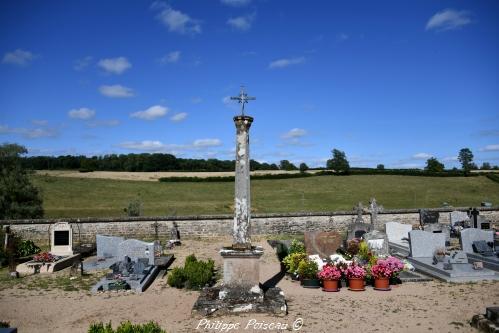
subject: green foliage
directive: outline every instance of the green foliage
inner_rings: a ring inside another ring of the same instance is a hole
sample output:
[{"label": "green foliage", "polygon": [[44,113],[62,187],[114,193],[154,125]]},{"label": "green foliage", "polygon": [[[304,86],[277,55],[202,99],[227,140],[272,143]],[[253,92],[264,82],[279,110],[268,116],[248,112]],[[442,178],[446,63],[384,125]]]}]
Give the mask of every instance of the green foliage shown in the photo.
[{"label": "green foliage", "polygon": [[464,148],[462,149],[461,149],[458,156],[458,160],[461,162],[462,168],[465,174],[468,174],[469,172],[473,167],[473,162],[472,164],[473,158],[473,154],[469,148]]},{"label": "green foliage", "polygon": [[166,333],[158,324],[152,321],[144,324],[133,324],[129,321],[121,323],[114,331],[112,327],[111,322],[105,325],[102,322],[98,323],[91,324],[89,328],[88,333]]},{"label": "green foliage", "polygon": [[438,161],[436,158],[433,157],[427,160],[427,164],[425,168],[426,171],[431,172],[443,172],[444,170],[444,164]]},{"label": "green foliage", "polygon": [[282,170],[290,171],[294,170],[298,170],[298,168],[292,163],[287,160],[281,160],[280,162],[279,169]]},{"label": "green foliage", "polygon": [[384,164],[378,164],[376,168],[378,170],[384,170],[385,168]]},{"label": "green foliage", "polygon": [[214,275],[214,261],[210,259],[207,261],[198,260],[193,253],[187,257],[183,268],[177,267],[172,270],[168,276],[167,281],[168,285],[177,288],[184,288],[199,290],[212,282]]},{"label": "green foliage", "polygon": [[358,251],[357,255],[360,259],[367,260],[369,259],[369,250],[367,242],[363,241],[360,241],[358,245]]},{"label": "green foliage", "polygon": [[332,153],[334,158],[327,160],[327,168],[335,171],[338,173],[348,174],[350,169],[350,166],[348,161],[344,152],[337,149],[333,149]]},{"label": "green foliage", "polygon": [[499,183],[499,174],[495,173],[489,173],[485,175],[487,176],[486,177],[495,182]]},{"label": "green foliage", "polygon": [[492,168],[489,162],[483,162],[481,168],[479,169],[484,170],[491,170]]},{"label": "green foliage", "polygon": [[284,258],[283,261],[284,265],[286,266],[287,270],[288,273],[293,274],[297,273],[299,265],[299,263],[303,260],[307,258],[307,254],[303,252],[298,252],[294,253],[291,253]]},{"label": "green foliage", "polygon": [[[329,171],[321,171],[314,173],[293,173],[271,174],[266,174],[252,175],[250,180],[267,180],[286,179],[301,178],[318,176],[322,176],[333,175],[333,173]],[[189,177],[162,177],[158,179],[161,182],[224,182],[234,182],[235,178],[234,176],[206,177]]]},{"label": "green foliage", "polygon": [[28,173],[22,165],[20,156],[27,153],[26,147],[15,144],[4,144],[0,146],[0,219],[12,219],[35,218],[43,217],[42,199],[37,188],[32,184]]},{"label": "green foliage", "polygon": [[303,279],[313,279],[317,278],[318,268],[318,266],[316,262],[306,259],[302,260],[301,260],[298,266],[298,275]]},{"label": "green foliage", "polygon": [[298,253],[304,253],[305,251],[305,245],[300,241],[296,239],[293,239],[290,245],[289,250],[289,254]]},{"label": "green foliage", "polygon": [[40,252],[42,250],[37,246],[36,246],[34,242],[30,240],[21,240],[17,245],[17,250],[16,248],[17,256],[19,257],[23,257],[35,254]]},{"label": "green foliage", "polygon": [[309,168],[306,163],[301,163],[299,166],[299,168],[300,172],[304,172],[308,170]]},{"label": "green foliage", "polygon": [[[425,170],[415,169],[384,169],[356,168],[351,168],[348,175],[394,175],[407,176],[430,177],[463,177],[463,173],[457,169],[450,170],[439,172],[433,172]],[[479,174],[470,174],[467,176],[479,176]]]},{"label": "green foliage", "polygon": [[141,216],[142,214],[142,203],[140,199],[134,199],[129,202],[128,207],[124,209],[128,216],[133,217]]},{"label": "green foliage", "polygon": [[9,322],[0,321],[0,328],[9,328],[10,326]]}]

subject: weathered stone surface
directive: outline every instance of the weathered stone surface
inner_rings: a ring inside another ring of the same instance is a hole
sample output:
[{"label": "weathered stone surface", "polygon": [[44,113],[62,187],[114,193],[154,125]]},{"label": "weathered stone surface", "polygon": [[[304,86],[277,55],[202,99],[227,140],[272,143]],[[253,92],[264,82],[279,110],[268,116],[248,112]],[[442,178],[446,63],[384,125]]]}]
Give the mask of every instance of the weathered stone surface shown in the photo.
[{"label": "weathered stone surface", "polygon": [[435,211],[432,211],[424,209],[420,209],[419,213],[420,215],[420,223],[423,227],[427,224],[431,224],[440,222],[439,221],[439,212]]},{"label": "weathered stone surface", "polygon": [[423,257],[427,257],[432,258],[434,254],[437,249],[445,249],[445,234],[439,233],[430,233],[425,231],[419,230],[413,230],[409,232],[410,248],[410,256],[414,258]]},{"label": "weathered stone surface", "polygon": [[389,248],[387,235],[383,232],[377,230],[373,230],[363,235],[364,240],[366,241],[369,248],[374,253],[378,256],[389,256]]},{"label": "weathered stone surface", "polygon": [[359,238],[363,237],[364,234],[372,230],[372,225],[367,223],[354,223],[348,226],[347,235],[347,240],[350,240],[354,238]]},{"label": "weathered stone surface", "polygon": [[337,232],[323,232],[313,231],[311,232],[305,232],[304,235],[305,249],[306,247],[307,254],[312,255],[316,254],[323,258],[329,258],[329,256],[335,253],[337,249],[341,246],[343,242],[343,238],[341,234]]},{"label": "weathered stone surface", "polygon": [[396,222],[388,222],[386,223],[385,224],[385,228],[389,243],[390,242],[391,242],[399,244],[408,245],[408,240],[403,240],[404,238],[408,239],[409,235],[409,232],[412,231],[412,226],[407,224],[403,224]]},{"label": "weathered stone surface", "polygon": [[236,156],[235,179],[235,212],[233,230],[234,244],[241,244],[249,247],[251,243],[250,234],[250,215],[251,209],[250,186],[250,171],[249,148],[249,130],[254,118],[247,116],[237,116],[233,118],[236,126]]},{"label": "weathered stone surface", "polygon": [[96,235],[97,253],[97,257],[101,258],[105,258],[118,257],[118,248],[119,244],[125,240],[123,237],[110,236],[100,235]]},{"label": "weathered stone surface", "polygon": [[474,241],[478,241],[483,240],[487,242],[494,242],[494,234],[492,230],[489,231],[472,228],[468,228],[461,231],[460,236],[460,241],[461,249],[466,253],[474,253],[472,245]]},{"label": "weathered stone surface", "polygon": [[449,216],[450,221],[450,225],[453,226],[457,223],[465,223],[470,221],[470,219],[467,213],[466,212],[458,211],[452,211]]},{"label": "weathered stone surface", "polygon": [[258,248],[254,248],[244,251],[239,251],[229,248],[225,248],[220,251],[220,253],[223,259],[223,283],[225,288],[236,288],[242,290],[250,290],[255,287],[259,289],[259,272],[260,274],[259,265],[259,260],[263,253],[263,249],[259,247]]},{"label": "weathered stone surface", "polygon": [[118,245],[118,258],[121,259],[126,256],[132,259],[132,261],[136,261],[140,258],[147,258],[149,265],[154,265],[155,252],[155,248],[159,246],[159,243],[153,242],[149,243],[134,239],[129,239],[122,242]]}]

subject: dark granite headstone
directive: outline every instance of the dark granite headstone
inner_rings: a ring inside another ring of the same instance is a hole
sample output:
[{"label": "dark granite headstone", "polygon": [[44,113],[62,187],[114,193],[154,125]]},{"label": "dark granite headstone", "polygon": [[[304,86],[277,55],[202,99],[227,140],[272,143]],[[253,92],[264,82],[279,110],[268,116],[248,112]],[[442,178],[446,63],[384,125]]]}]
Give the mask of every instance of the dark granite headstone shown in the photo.
[{"label": "dark granite headstone", "polygon": [[473,250],[475,253],[479,253],[485,256],[493,256],[494,254],[493,248],[489,246],[485,240],[481,240],[477,241],[473,241],[472,246]]},{"label": "dark granite headstone", "polygon": [[335,253],[338,248],[342,245],[343,239],[340,233],[336,232],[321,232],[314,231],[310,232],[305,232],[304,235],[305,249],[306,247],[307,254],[311,255],[316,254],[323,258],[329,258],[329,256]]},{"label": "dark granite headstone", "polygon": [[419,211],[420,219],[420,223],[424,228],[424,225],[429,224],[433,224],[438,223],[439,217],[439,212],[431,211],[423,209],[420,209]]}]

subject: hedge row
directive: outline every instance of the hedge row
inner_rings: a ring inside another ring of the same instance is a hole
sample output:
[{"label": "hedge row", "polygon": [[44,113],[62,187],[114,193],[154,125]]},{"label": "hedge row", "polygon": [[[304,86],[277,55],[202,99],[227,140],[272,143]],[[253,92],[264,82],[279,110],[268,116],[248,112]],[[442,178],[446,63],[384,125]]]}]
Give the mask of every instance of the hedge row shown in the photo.
[{"label": "hedge row", "polygon": [[499,174],[495,173],[490,173],[486,174],[486,177],[490,179],[495,182],[499,183]]},{"label": "hedge row", "polygon": [[[319,176],[330,175],[334,175],[334,173],[330,171],[321,171],[314,174],[310,173],[294,173],[272,174],[252,175],[251,178],[253,180],[269,180],[280,179],[301,178]],[[217,176],[213,177],[207,177],[203,178],[199,177],[165,177],[159,178],[159,182],[234,182],[235,178],[234,176]]]}]

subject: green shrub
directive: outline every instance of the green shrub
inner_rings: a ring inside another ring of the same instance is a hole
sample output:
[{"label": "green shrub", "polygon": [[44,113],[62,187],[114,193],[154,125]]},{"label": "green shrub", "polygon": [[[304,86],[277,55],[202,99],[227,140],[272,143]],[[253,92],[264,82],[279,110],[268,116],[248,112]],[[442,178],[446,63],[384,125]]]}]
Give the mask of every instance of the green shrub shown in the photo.
[{"label": "green shrub", "polygon": [[187,257],[183,268],[177,267],[172,270],[168,276],[167,282],[170,286],[178,288],[196,289],[200,289],[212,282],[214,275],[214,261],[212,260],[205,261],[199,260],[192,254]]},{"label": "green shrub", "polygon": [[287,256],[283,259],[283,262],[287,269],[287,272],[291,274],[295,274],[297,272],[299,265],[299,263],[303,260],[307,258],[307,254],[303,252],[299,252],[295,253],[292,253]]},{"label": "green shrub", "polygon": [[499,174],[495,173],[489,173],[485,175],[487,176],[486,177],[495,182],[499,183]]},{"label": "green shrub", "polygon": [[304,259],[299,263],[298,268],[298,275],[303,279],[313,279],[317,278],[318,268],[318,266],[316,262],[306,259]]},{"label": "green shrub", "polygon": [[184,269],[180,267],[176,267],[172,269],[172,271],[168,274],[167,283],[172,287],[179,288],[183,288],[184,286],[185,280]]},{"label": "green shrub", "polygon": [[18,257],[23,257],[28,256],[39,253],[42,250],[37,246],[36,246],[34,242],[30,240],[23,240],[22,242],[21,240],[17,246],[16,252]]},{"label": "green shrub", "polygon": [[0,321],[0,328],[9,328],[10,326],[11,325],[7,322]]},{"label": "green shrub", "polygon": [[127,215],[130,217],[137,217],[142,215],[142,202],[139,200],[141,199],[133,199],[133,200],[129,202],[128,207],[123,210],[127,213]]},{"label": "green shrub", "polygon": [[110,322],[105,325],[101,322],[92,324],[89,328],[88,333],[167,333],[156,323],[151,321],[145,324],[133,324],[129,321],[125,321],[127,322],[122,322],[114,331]]},{"label": "green shrub", "polygon": [[290,246],[289,251],[290,254],[295,253],[300,253],[305,252],[305,248],[304,244],[300,241],[295,239],[293,239]]}]

